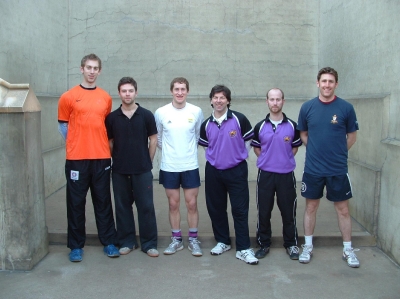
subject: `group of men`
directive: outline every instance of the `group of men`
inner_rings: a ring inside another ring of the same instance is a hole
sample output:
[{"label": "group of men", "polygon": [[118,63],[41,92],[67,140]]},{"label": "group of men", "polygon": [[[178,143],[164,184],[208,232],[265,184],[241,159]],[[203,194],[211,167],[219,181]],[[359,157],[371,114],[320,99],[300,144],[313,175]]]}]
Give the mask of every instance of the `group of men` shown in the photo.
[{"label": "group of men", "polygon": [[[224,84],[212,87],[209,97],[213,110],[210,117],[204,120],[202,110],[186,101],[189,93],[189,82],[183,77],[174,78],[170,85],[172,102],[156,110],[155,115],[135,102],[138,91],[137,82],[132,77],[123,77],[118,84],[118,92],[121,99],[121,106],[111,113],[112,99],[107,92],[96,86],[96,80],[101,71],[101,60],[94,54],[89,54],[81,60],[82,83],[63,94],[59,101],[58,114],[59,130],[66,142],[66,158],[65,171],[66,179],[69,259],[73,262],[82,261],[85,238],[85,208],[87,191],[91,192],[99,238],[108,257],[116,257],[127,254],[138,247],[133,210],[133,202],[137,209],[141,250],[151,257],[157,257],[157,226],[153,198],[153,186],[152,165],[157,146],[161,149],[159,183],[163,185],[169,204],[169,219],[172,233],[171,242],[163,253],[169,255],[183,249],[184,245],[181,229],[180,192],[182,187],[187,210],[188,232],[187,247],[195,257],[203,254],[198,237],[199,214],[197,207],[200,179],[197,146],[205,147],[205,198],[217,245],[209,251],[213,255],[219,255],[231,249],[227,209],[229,195],[236,240],[236,258],[254,266],[268,254],[271,243],[271,215],[275,197],[282,216],[284,246],[290,258],[305,263],[309,263],[313,252],[312,237],[316,221],[316,212],[326,186],[326,199],[334,202],[343,239],[343,257],[351,268],[360,266],[351,243],[351,221],[347,200],[353,196],[347,169],[347,152],[356,140],[357,121],[353,106],[335,95],[338,79],[337,71],[328,67],[320,70],[317,77],[319,96],[303,104],[300,111],[298,124],[283,113],[284,93],[279,87],[267,91],[266,102],[270,113],[253,128],[245,115],[231,109],[231,91]],[[251,248],[248,223],[249,195],[247,157],[252,146],[257,157],[257,199],[257,242],[260,248],[256,253]],[[297,197],[294,171],[296,164],[294,157],[302,143],[306,146],[306,159],[301,191],[306,200],[304,219],[305,243],[299,253],[296,220]],[[110,189],[110,175],[114,194],[116,221],[114,222]]]}]

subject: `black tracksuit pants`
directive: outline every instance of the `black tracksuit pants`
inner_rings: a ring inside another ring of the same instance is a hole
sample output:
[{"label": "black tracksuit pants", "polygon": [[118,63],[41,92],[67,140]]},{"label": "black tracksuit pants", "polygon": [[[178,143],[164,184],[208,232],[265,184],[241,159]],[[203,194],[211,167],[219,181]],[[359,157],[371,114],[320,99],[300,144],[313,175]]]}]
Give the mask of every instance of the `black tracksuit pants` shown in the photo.
[{"label": "black tracksuit pants", "polygon": [[257,181],[257,206],[258,210],[257,233],[257,241],[260,246],[266,247],[270,247],[271,243],[271,237],[272,233],[271,226],[271,213],[273,209],[275,194],[277,198],[277,204],[281,212],[283,229],[282,230],[284,242],[283,246],[286,248],[293,246],[297,246],[297,240],[298,238],[296,224],[296,211],[297,205],[296,184],[296,180],[293,172],[285,174],[274,173],[260,170],[259,169]]},{"label": "black tracksuit pants", "polygon": [[85,216],[86,194],[90,188],[94,210],[99,239],[104,246],[112,244],[115,244],[116,233],[112,207],[110,187],[111,159],[96,159],[92,160],[66,160],[65,171],[67,182],[66,190],[67,204],[68,232],[68,242],[67,246],[71,249],[84,248],[86,236],[85,224],[86,220]]}]

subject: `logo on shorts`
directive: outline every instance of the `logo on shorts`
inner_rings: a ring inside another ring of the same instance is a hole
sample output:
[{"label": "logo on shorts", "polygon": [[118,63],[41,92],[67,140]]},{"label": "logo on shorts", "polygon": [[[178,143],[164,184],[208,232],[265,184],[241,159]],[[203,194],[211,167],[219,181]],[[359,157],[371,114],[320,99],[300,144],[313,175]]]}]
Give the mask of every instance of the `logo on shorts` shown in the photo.
[{"label": "logo on shorts", "polygon": [[285,135],[284,140],[285,143],[290,142],[290,138],[291,140],[290,136],[286,136]]},{"label": "logo on shorts", "polygon": [[229,136],[232,138],[233,138],[237,135],[237,131],[235,130],[233,130],[229,132]]},{"label": "logo on shorts", "polygon": [[307,187],[305,183],[303,181],[301,184],[301,192],[305,192],[307,189]]},{"label": "logo on shorts", "polygon": [[335,116],[334,114],[331,121],[332,124],[337,124],[338,123],[337,118],[336,114]]},{"label": "logo on shorts", "polygon": [[70,179],[76,181],[74,180],[79,180],[79,171],[71,170],[70,175]]}]

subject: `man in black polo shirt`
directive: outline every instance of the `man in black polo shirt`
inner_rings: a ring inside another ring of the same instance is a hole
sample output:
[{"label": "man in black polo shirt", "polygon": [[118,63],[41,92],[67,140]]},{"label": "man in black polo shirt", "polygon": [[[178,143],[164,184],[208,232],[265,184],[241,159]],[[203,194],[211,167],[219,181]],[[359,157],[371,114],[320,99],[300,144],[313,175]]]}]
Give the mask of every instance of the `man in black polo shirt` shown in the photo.
[{"label": "man in black polo shirt", "polygon": [[108,138],[113,161],[112,168],[112,180],[116,213],[117,235],[120,248],[120,254],[124,255],[137,248],[135,225],[132,207],[134,201],[137,209],[141,250],[153,258],[159,255],[157,248],[157,229],[153,198],[153,178],[151,170],[157,144],[157,129],[153,114],[148,110],[141,107],[135,101],[137,94],[137,83],[132,77],[123,77],[118,84],[118,90],[122,103],[120,107],[107,116],[106,123]]}]

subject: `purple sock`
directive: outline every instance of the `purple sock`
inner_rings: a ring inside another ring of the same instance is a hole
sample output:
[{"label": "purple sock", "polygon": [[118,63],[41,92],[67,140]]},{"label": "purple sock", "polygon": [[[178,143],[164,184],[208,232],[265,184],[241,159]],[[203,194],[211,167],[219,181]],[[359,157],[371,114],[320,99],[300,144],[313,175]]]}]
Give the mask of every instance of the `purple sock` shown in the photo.
[{"label": "purple sock", "polygon": [[182,239],[182,237],[181,230],[178,230],[174,231],[173,229],[172,233],[172,237],[176,238],[177,239]]},{"label": "purple sock", "polygon": [[197,229],[189,229],[188,235],[190,240],[190,238],[196,238],[198,237],[198,233]]}]

